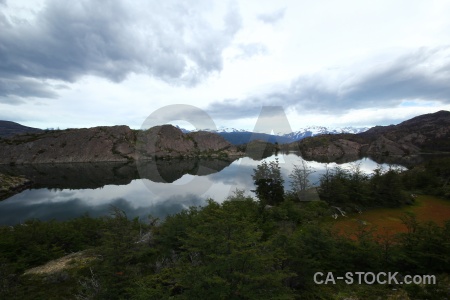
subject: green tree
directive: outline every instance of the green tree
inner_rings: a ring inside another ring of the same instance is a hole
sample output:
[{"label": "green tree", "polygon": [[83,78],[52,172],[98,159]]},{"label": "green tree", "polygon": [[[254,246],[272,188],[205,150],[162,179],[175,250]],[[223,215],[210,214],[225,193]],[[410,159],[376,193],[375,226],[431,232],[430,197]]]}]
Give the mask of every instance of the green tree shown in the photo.
[{"label": "green tree", "polygon": [[402,184],[400,174],[400,170],[395,168],[390,168],[386,171],[379,167],[373,171],[374,172],[370,180],[370,185],[372,202],[373,206],[385,205],[390,206],[398,206],[405,202],[406,197],[402,190]]},{"label": "green tree", "polygon": [[325,172],[320,178],[320,185],[318,191],[320,198],[330,204],[337,205],[344,205],[350,203],[350,198],[348,186],[349,180],[349,172],[346,170],[338,166],[331,170],[327,167]]},{"label": "green tree", "polygon": [[[190,224],[179,237],[178,252],[172,252],[170,263],[158,269],[154,275],[148,276],[139,281],[133,296],[138,299],[269,299],[293,299],[292,292],[284,284],[284,280],[292,275],[290,271],[282,268],[280,263],[286,256],[282,249],[278,248],[271,237],[265,238],[261,226],[260,207],[258,203],[251,198],[238,193],[221,204],[209,200],[207,205],[192,215]],[[184,216],[178,220],[185,222],[188,218]],[[165,235],[166,230],[159,233]],[[172,218],[171,223],[176,220]]]},{"label": "green tree", "polygon": [[275,205],[282,202],[284,198],[284,187],[283,185],[284,181],[281,175],[281,170],[279,166],[278,159],[269,163],[264,161],[254,169],[254,175],[252,175],[256,188],[255,192],[262,205]]}]

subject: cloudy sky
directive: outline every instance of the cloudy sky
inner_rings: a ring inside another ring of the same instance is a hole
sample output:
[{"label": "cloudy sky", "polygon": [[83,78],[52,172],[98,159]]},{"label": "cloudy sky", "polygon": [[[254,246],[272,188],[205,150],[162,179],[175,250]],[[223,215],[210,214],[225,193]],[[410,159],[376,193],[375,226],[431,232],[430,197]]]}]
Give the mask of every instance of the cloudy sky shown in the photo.
[{"label": "cloudy sky", "polygon": [[[417,115],[450,108],[450,0],[429,0],[365,1],[351,0],[331,1],[327,0],[309,1],[304,0],[188,1],[126,1],[0,0],[0,120],[11,120],[25,125],[42,128],[57,127],[61,128],[124,124],[139,129],[146,118],[158,110],[173,104],[191,104],[209,115],[217,127],[232,127],[253,130],[263,106],[280,106],[293,130],[310,125],[339,126],[366,126],[394,124]],[[178,112],[178,118],[190,120]]]}]

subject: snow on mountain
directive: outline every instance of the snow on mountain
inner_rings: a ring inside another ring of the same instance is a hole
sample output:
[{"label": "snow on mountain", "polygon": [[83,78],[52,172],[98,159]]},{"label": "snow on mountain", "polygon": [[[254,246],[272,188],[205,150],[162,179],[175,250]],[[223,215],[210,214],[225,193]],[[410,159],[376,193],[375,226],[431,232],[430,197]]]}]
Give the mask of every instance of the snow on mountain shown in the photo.
[{"label": "snow on mountain", "polygon": [[[293,132],[286,134],[281,134],[279,133],[274,136],[279,136],[285,138],[283,142],[291,141],[292,142],[300,140],[307,137],[315,136],[323,134],[331,134],[350,133],[355,134],[367,131],[370,127],[350,127],[352,126],[342,127],[330,128],[322,126],[309,126]],[[216,130],[206,129],[201,130],[220,134],[225,137],[231,141],[235,139],[230,135],[234,134],[241,135],[245,133],[246,139],[239,138],[242,140],[246,140],[251,136],[252,132],[245,130],[233,128],[224,127],[220,127]],[[184,133],[194,132],[199,130],[192,130],[192,131],[176,126]],[[259,134],[262,136],[267,134]]]},{"label": "snow on mountain", "polygon": [[184,132],[191,132],[204,131],[216,133],[228,133],[247,132],[251,132],[243,129],[229,128],[221,127],[217,129],[198,129],[190,131],[179,127],[177,126],[178,128]]},{"label": "snow on mountain", "polygon": [[224,132],[228,133],[241,132],[250,132],[242,129],[230,128],[220,127],[216,130],[207,130],[207,131],[220,133]]},{"label": "snow on mountain", "polygon": [[352,133],[354,134],[361,133],[366,131],[371,128],[369,127],[345,127],[341,128],[335,129],[340,131],[340,133]]},{"label": "snow on mountain", "polygon": [[282,136],[287,137],[294,141],[303,139],[304,138],[324,134],[333,134],[346,133],[350,133],[354,134],[363,132],[369,129],[368,127],[363,127],[359,128],[355,127],[330,128],[322,126],[308,126],[310,127],[303,128],[297,131],[287,134]]},{"label": "snow on mountain", "polygon": [[184,133],[190,133],[191,131],[187,129],[180,127],[178,125],[174,126],[179,129]]}]

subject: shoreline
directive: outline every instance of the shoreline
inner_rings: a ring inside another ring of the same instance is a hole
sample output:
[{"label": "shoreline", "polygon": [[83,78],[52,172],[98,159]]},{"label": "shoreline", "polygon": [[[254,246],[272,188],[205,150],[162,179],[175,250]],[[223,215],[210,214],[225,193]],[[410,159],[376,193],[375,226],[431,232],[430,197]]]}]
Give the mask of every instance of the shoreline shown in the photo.
[{"label": "shoreline", "polygon": [[0,174],[0,201],[8,198],[14,195],[19,193],[25,189],[29,188],[33,183],[32,181],[24,177],[20,176],[11,176],[1,173]]}]

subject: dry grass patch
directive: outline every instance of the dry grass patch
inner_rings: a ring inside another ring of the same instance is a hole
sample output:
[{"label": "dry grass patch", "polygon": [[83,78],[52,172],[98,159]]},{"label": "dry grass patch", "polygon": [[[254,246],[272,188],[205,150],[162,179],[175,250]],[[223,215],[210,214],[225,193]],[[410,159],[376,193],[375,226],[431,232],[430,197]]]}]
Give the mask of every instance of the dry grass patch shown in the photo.
[{"label": "dry grass patch", "polygon": [[79,252],[73,253],[60,258],[50,261],[43,265],[29,269],[24,272],[24,275],[33,275],[31,274],[39,275],[50,274],[60,272],[64,270],[76,268],[80,268],[88,266],[92,261],[99,258],[93,254],[86,251],[81,251]]}]

